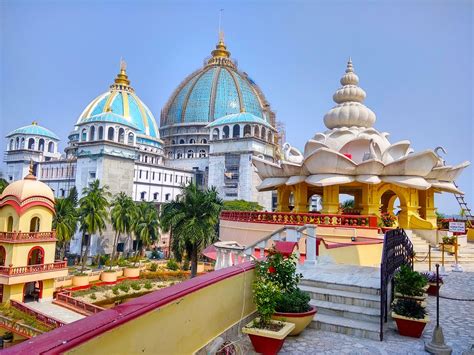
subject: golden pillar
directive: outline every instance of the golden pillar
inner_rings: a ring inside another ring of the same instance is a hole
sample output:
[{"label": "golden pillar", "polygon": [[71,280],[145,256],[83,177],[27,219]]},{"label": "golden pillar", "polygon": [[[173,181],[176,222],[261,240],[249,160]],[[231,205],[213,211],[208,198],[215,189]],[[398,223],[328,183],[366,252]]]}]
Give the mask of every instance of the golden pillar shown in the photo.
[{"label": "golden pillar", "polygon": [[306,183],[303,182],[296,185],[295,184],[294,197],[294,212],[308,212],[308,188]]},{"label": "golden pillar", "polygon": [[362,202],[362,190],[358,190],[354,192],[354,209],[359,210],[363,209],[362,208],[361,204]]},{"label": "golden pillar", "polygon": [[360,206],[362,209],[361,214],[366,215],[373,215],[380,216],[380,206],[381,208],[380,198],[378,195],[376,186],[367,184],[364,184],[362,188],[362,194]]},{"label": "golden pillar", "polygon": [[339,211],[339,186],[337,185],[333,185],[331,186],[324,186],[323,188],[322,205],[322,210],[321,212],[325,214],[337,214]]},{"label": "golden pillar", "polygon": [[435,204],[434,199],[434,190],[431,188],[427,190],[418,190],[418,196],[420,208],[419,213],[420,217],[431,223],[433,226],[437,226],[437,220]]},{"label": "golden pillar", "polygon": [[290,211],[289,206],[289,201],[291,190],[288,186],[284,185],[277,187],[277,212],[288,212]]}]

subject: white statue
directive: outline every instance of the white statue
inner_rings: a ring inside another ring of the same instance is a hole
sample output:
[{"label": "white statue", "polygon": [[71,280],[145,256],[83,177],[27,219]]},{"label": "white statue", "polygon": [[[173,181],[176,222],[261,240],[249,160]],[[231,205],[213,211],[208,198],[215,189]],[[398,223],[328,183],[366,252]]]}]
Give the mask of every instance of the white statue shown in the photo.
[{"label": "white statue", "polygon": [[440,151],[441,151],[445,154],[447,154],[446,150],[441,146],[439,146],[434,149],[435,154],[438,156],[438,161],[436,165],[436,167],[441,167],[446,165],[446,162],[444,158],[442,158],[439,152]]},{"label": "white statue", "polygon": [[291,163],[301,164],[304,158],[302,154],[298,149],[293,147],[292,147],[288,142],[283,145],[283,150],[284,160]]}]

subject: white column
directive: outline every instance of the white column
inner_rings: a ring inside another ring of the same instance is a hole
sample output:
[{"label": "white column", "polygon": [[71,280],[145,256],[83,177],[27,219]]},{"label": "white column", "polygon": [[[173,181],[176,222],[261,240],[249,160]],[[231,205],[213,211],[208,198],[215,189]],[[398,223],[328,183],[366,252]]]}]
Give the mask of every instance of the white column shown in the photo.
[{"label": "white column", "polygon": [[286,231],[286,241],[295,242],[299,241],[298,240],[298,234],[297,230],[292,228],[288,228]]},{"label": "white column", "polygon": [[315,266],[316,264],[316,229],[315,225],[306,225],[306,260],[305,258],[304,266]]}]

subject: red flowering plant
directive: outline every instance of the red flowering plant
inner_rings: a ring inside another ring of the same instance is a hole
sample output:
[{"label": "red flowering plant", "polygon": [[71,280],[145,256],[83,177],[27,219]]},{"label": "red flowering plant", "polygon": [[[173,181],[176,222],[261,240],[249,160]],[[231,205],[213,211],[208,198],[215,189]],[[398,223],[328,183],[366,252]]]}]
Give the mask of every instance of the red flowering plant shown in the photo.
[{"label": "red flowering plant", "polygon": [[394,226],[397,219],[397,217],[389,213],[382,213],[381,216],[381,221],[384,227],[392,227]]}]

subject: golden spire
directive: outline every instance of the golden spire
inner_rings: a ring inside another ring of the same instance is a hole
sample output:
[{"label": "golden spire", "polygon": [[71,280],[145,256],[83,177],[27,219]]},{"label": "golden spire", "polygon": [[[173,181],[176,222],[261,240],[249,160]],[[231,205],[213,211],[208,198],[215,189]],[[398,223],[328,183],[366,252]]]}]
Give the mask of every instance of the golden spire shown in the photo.
[{"label": "golden spire", "polygon": [[117,76],[115,80],[115,83],[121,85],[129,86],[130,84],[130,82],[126,73],[126,63],[121,57],[120,62],[120,72]]},{"label": "golden spire", "polygon": [[39,123],[37,121],[33,121],[32,124],[32,125],[36,125]]},{"label": "golden spire", "polygon": [[219,16],[219,21],[218,35],[219,37],[217,46],[216,44],[216,49],[211,52],[212,56],[215,57],[222,57],[229,58],[231,53],[227,50],[224,40],[224,32],[221,27],[222,21],[222,19],[223,9],[220,9]]}]

